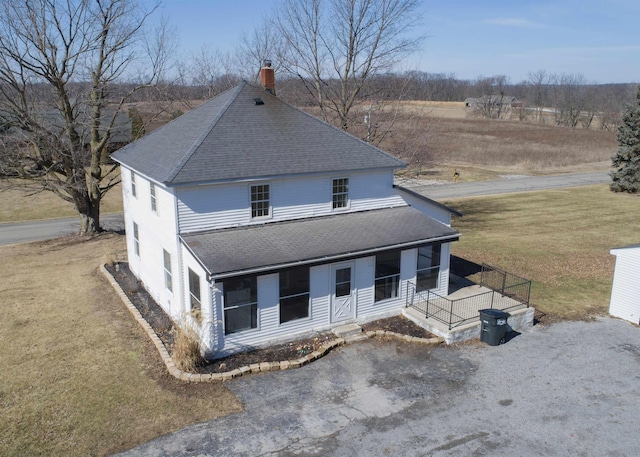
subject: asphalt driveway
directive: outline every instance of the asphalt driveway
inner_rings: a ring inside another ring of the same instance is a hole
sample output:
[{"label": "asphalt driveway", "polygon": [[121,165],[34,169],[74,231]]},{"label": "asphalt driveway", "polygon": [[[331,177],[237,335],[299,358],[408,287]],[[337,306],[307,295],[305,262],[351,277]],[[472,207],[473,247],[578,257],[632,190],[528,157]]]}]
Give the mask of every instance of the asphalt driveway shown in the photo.
[{"label": "asphalt driveway", "polygon": [[640,456],[638,429],[640,421],[640,328],[619,320],[600,319],[595,322],[570,322],[535,327],[499,347],[490,347],[479,343],[452,347],[428,347],[403,343],[371,340],[344,347],[301,369],[253,375],[231,381],[229,385],[245,405],[245,412],[187,428],[121,454],[125,456],[400,456],[582,456]]}]

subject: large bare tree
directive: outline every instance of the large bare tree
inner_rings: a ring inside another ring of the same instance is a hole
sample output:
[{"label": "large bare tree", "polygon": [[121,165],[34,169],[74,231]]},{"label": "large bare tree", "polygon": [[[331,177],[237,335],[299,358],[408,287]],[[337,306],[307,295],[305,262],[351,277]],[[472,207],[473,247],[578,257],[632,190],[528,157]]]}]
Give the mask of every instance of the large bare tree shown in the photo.
[{"label": "large bare tree", "polygon": [[347,130],[352,122],[351,111],[359,100],[369,100],[374,97],[368,90],[367,84],[373,76],[389,71],[401,60],[416,49],[423,37],[412,33],[420,18],[418,0],[283,0],[277,9],[274,19],[274,27],[284,41],[285,57],[281,64],[283,69],[300,80],[325,120],[334,122]]},{"label": "large bare tree", "polygon": [[[129,96],[140,88],[155,84],[165,67],[168,38],[164,27],[160,26],[154,31],[145,30],[145,25],[155,8],[146,9],[135,0],[0,0],[0,123],[4,130],[0,143],[0,177],[26,182],[34,191],[50,191],[74,205],[80,216],[80,234],[100,230],[100,204],[105,193],[119,182],[116,166],[104,163],[113,139],[122,128],[120,112]],[[134,77],[136,64],[145,69]],[[119,85],[127,77],[129,85]],[[142,56],[149,59],[142,64]]]}]

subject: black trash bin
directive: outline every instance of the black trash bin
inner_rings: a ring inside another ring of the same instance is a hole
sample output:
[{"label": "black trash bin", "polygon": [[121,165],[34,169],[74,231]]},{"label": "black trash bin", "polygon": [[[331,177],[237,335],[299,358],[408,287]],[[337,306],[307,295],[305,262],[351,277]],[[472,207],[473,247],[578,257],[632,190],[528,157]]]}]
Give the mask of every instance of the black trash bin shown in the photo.
[{"label": "black trash bin", "polygon": [[481,341],[486,343],[491,346],[496,346],[504,343],[508,328],[507,321],[510,314],[501,310],[493,309],[480,309],[481,332],[480,337]]}]

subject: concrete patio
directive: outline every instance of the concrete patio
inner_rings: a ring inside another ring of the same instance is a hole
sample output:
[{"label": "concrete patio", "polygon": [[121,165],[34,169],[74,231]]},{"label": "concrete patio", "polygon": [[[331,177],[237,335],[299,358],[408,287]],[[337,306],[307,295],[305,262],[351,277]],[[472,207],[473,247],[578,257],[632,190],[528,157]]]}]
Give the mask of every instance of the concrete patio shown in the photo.
[{"label": "concrete patio", "polygon": [[521,332],[527,328],[533,326],[535,309],[509,297],[486,287],[476,284],[463,278],[455,278],[449,294],[445,298],[452,301],[470,298],[471,307],[465,306],[464,313],[466,318],[464,323],[456,324],[449,328],[448,324],[444,323],[442,318],[438,319],[430,316],[437,316],[443,312],[437,310],[426,317],[424,312],[411,306],[403,309],[402,314],[421,327],[444,339],[447,344],[479,338],[480,332],[479,310],[490,308],[504,310],[509,313],[508,324],[512,331]]}]

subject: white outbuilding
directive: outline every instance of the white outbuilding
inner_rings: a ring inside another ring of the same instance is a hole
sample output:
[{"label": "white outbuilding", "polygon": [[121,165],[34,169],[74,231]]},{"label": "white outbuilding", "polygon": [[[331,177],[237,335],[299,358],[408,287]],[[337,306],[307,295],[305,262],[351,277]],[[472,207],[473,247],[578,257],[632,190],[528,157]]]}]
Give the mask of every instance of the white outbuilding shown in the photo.
[{"label": "white outbuilding", "polygon": [[609,312],[613,316],[618,317],[632,322],[635,324],[640,324],[640,244],[626,247],[612,249],[610,253],[616,256],[615,268],[612,289]]}]

